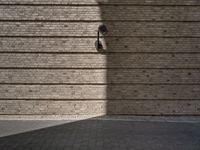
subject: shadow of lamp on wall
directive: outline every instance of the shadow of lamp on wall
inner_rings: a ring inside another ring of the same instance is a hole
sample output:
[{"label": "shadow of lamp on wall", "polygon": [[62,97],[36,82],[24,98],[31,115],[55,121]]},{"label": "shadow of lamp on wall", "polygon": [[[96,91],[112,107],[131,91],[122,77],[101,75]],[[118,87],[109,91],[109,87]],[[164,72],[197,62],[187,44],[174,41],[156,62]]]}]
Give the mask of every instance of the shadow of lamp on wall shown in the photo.
[{"label": "shadow of lamp on wall", "polygon": [[97,35],[97,39],[95,43],[95,46],[98,51],[103,51],[104,49],[103,50],[103,45],[99,38],[100,38],[100,32],[102,35],[106,35],[108,32],[108,30],[106,26],[104,25],[100,25],[98,28]]}]

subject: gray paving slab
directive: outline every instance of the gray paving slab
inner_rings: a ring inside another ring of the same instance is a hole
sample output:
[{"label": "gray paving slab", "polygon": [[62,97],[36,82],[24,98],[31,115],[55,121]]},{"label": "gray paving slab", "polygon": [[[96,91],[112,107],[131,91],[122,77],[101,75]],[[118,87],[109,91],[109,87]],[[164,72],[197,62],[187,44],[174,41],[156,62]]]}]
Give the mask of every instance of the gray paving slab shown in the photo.
[{"label": "gray paving slab", "polygon": [[73,121],[43,121],[0,121],[0,150],[70,150],[200,150],[200,122],[190,121],[191,122],[183,121],[158,121],[144,120],[122,119],[124,118],[116,119],[111,119],[108,118],[104,119],[90,119],[79,121],[71,122]]}]

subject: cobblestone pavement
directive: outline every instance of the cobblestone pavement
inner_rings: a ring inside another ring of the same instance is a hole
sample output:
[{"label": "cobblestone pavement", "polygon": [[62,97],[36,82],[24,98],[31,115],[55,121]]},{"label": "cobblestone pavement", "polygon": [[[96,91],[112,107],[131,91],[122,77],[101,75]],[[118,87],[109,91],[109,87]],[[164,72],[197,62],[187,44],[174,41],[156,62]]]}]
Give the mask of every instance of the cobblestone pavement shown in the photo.
[{"label": "cobblestone pavement", "polygon": [[[200,122],[170,122],[148,121],[114,120],[92,120],[88,119],[88,120],[72,122],[64,121],[0,121],[0,150],[200,150]],[[6,131],[10,134],[13,129],[13,134],[11,135],[6,135]],[[20,131],[15,133],[13,128],[14,128]]]}]

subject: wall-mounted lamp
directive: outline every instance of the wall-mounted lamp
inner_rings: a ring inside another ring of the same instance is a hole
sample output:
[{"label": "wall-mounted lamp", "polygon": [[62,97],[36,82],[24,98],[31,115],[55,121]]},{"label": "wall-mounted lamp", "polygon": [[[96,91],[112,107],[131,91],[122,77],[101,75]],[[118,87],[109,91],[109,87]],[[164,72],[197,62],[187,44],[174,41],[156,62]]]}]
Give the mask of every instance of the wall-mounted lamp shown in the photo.
[{"label": "wall-mounted lamp", "polygon": [[97,41],[95,42],[95,46],[98,51],[101,50],[103,50],[103,46],[100,40],[99,41],[100,32],[102,35],[106,35],[108,32],[107,27],[104,25],[100,25],[98,28],[97,37]]}]

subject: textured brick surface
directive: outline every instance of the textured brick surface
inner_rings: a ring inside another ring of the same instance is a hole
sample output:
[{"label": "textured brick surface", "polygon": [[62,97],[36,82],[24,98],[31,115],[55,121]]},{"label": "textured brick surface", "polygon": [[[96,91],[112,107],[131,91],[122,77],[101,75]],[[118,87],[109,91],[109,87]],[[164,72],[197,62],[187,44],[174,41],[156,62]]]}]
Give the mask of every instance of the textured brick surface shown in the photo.
[{"label": "textured brick surface", "polygon": [[[144,52],[153,53],[184,53],[199,52],[200,44],[200,38],[175,38],[143,37],[106,37],[105,39],[101,38],[103,45],[105,50],[104,53],[114,52],[127,53],[127,52],[132,53],[146,53]],[[32,37],[26,38],[12,37],[8,38],[4,37],[5,38],[0,38],[0,52],[35,52],[39,53],[46,52],[60,52],[65,53],[69,52],[78,53],[98,53],[94,47],[94,42],[96,39],[96,37],[90,38],[69,38],[71,37],[62,38],[48,37],[50,38],[38,37],[36,38]]]},{"label": "textured brick surface", "polygon": [[51,69],[52,70],[44,69],[30,69],[26,70],[20,69],[1,69],[0,76],[0,82],[7,84],[12,84],[19,83],[29,84],[76,84],[80,83],[85,84],[91,84],[122,83],[127,83],[138,84],[136,83],[145,84],[161,83],[168,84],[175,84],[173,83],[180,84],[195,84],[200,83],[200,70],[196,69],[139,69],[130,69],[132,70],[124,69],[117,70],[113,69],[107,75],[107,69],[81,69],[77,70],[71,69],[59,69],[55,70]]},{"label": "textured brick surface", "polygon": [[89,6],[82,6],[84,7],[76,6],[39,6],[35,7],[29,6],[0,6],[0,19],[3,20],[59,20],[57,21],[64,20],[87,20],[92,21],[97,20],[101,20],[101,12],[105,16],[103,20],[114,20],[118,21],[121,20],[128,21],[132,20],[132,21],[136,20],[143,21],[143,20],[148,21],[200,21],[199,17],[200,13],[200,7],[194,6],[189,7],[187,6],[183,6],[177,7],[171,6],[153,6],[155,7],[149,6],[100,6],[102,7],[97,6],[93,7]]},{"label": "textured brick surface", "polygon": [[198,0],[1,0],[0,2],[3,4],[128,4],[145,5],[180,5],[199,5],[200,3]]},{"label": "textured brick surface", "polygon": [[[200,111],[200,107],[199,100],[189,100],[171,99],[173,100],[162,99],[136,100],[138,99],[124,100],[107,100],[109,101],[101,100],[91,100],[93,99],[87,100],[88,99],[80,100],[52,100],[47,100],[41,99],[33,100],[29,98],[28,100],[12,100],[14,99],[6,100],[0,100],[0,109],[2,118],[6,119],[3,115],[39,115],[39,116],[44,115],[95,115],[114,114],[123,114],[146,115],[199,115]],[[35,116],[31,116],[32,119]]]},{"label": "textured brick surface", "polygon": [[72,99],[86,99],[84,100],[93,99],[97,99],[101,100],[106,99],[128,100],[141,99],[169,99],[173,100],[174,99],[186,100],[190,99],[194,99],[198,100],[200,95],[199,85],[163,85],[136,84],[132,85],[109,85],[110,92],[108,96],[106,92],[107,85],[0,85],[0,89],[1,99],[39,99],[64,99],[68,100]]},{"label": "textured brick surface", "polygon": [[53,69],[60,68],[69,68],[67,69],[74,68],[85,69],[89,68],[96,69],[105,68],[132,69],[136,69],[140,68],[141,69],[146,68],[150,69],[155,68],[159,69],[168,68],[181,68],[186,69],[190,68],[192,69],[196,69],[200,68],[200,54],[193,53],[185,54],[161,54],[157,53],[149,54],[144,53],[134,54],[120,54],[122,53],[114,54],[109,54],[105,55],[99,54],[46,54],[25,54],[17,53],[12,54],[8,53],[0,54],[0,67],[3,68],[55,68]]},{"label": "textured brick surface", "polygon": [[[79,36],[86,37],[91,36],[96,37],[98,26],[103,23],[100,21],[98,22],[42,22],[0,22],[0,36],[62,36],[74,36],[81,37]],[[109,36],[138,36],[168,37],[200,37],[200,22],[124,22],[126,21],[120,22],[112,22],[104,21],[104,23],[110,31]]]},{"label": "textured brick surface", "polygon": [[[200,52],[199,54],[200,42],[200,2],[196,0],[78,0],[0,0],[0,109],[0,114],[5,115],[60,115],[64,114],[77,115],[92,115],[105,113],[116,114],[157,115],[200,115],[200,83],[199,79],[200,63]],[[104,50],[100,52],[96,50],[94,45],[96,38],[98,26],[104,23],[108,28],[109,32],[106,38],[101,38]]]}]

